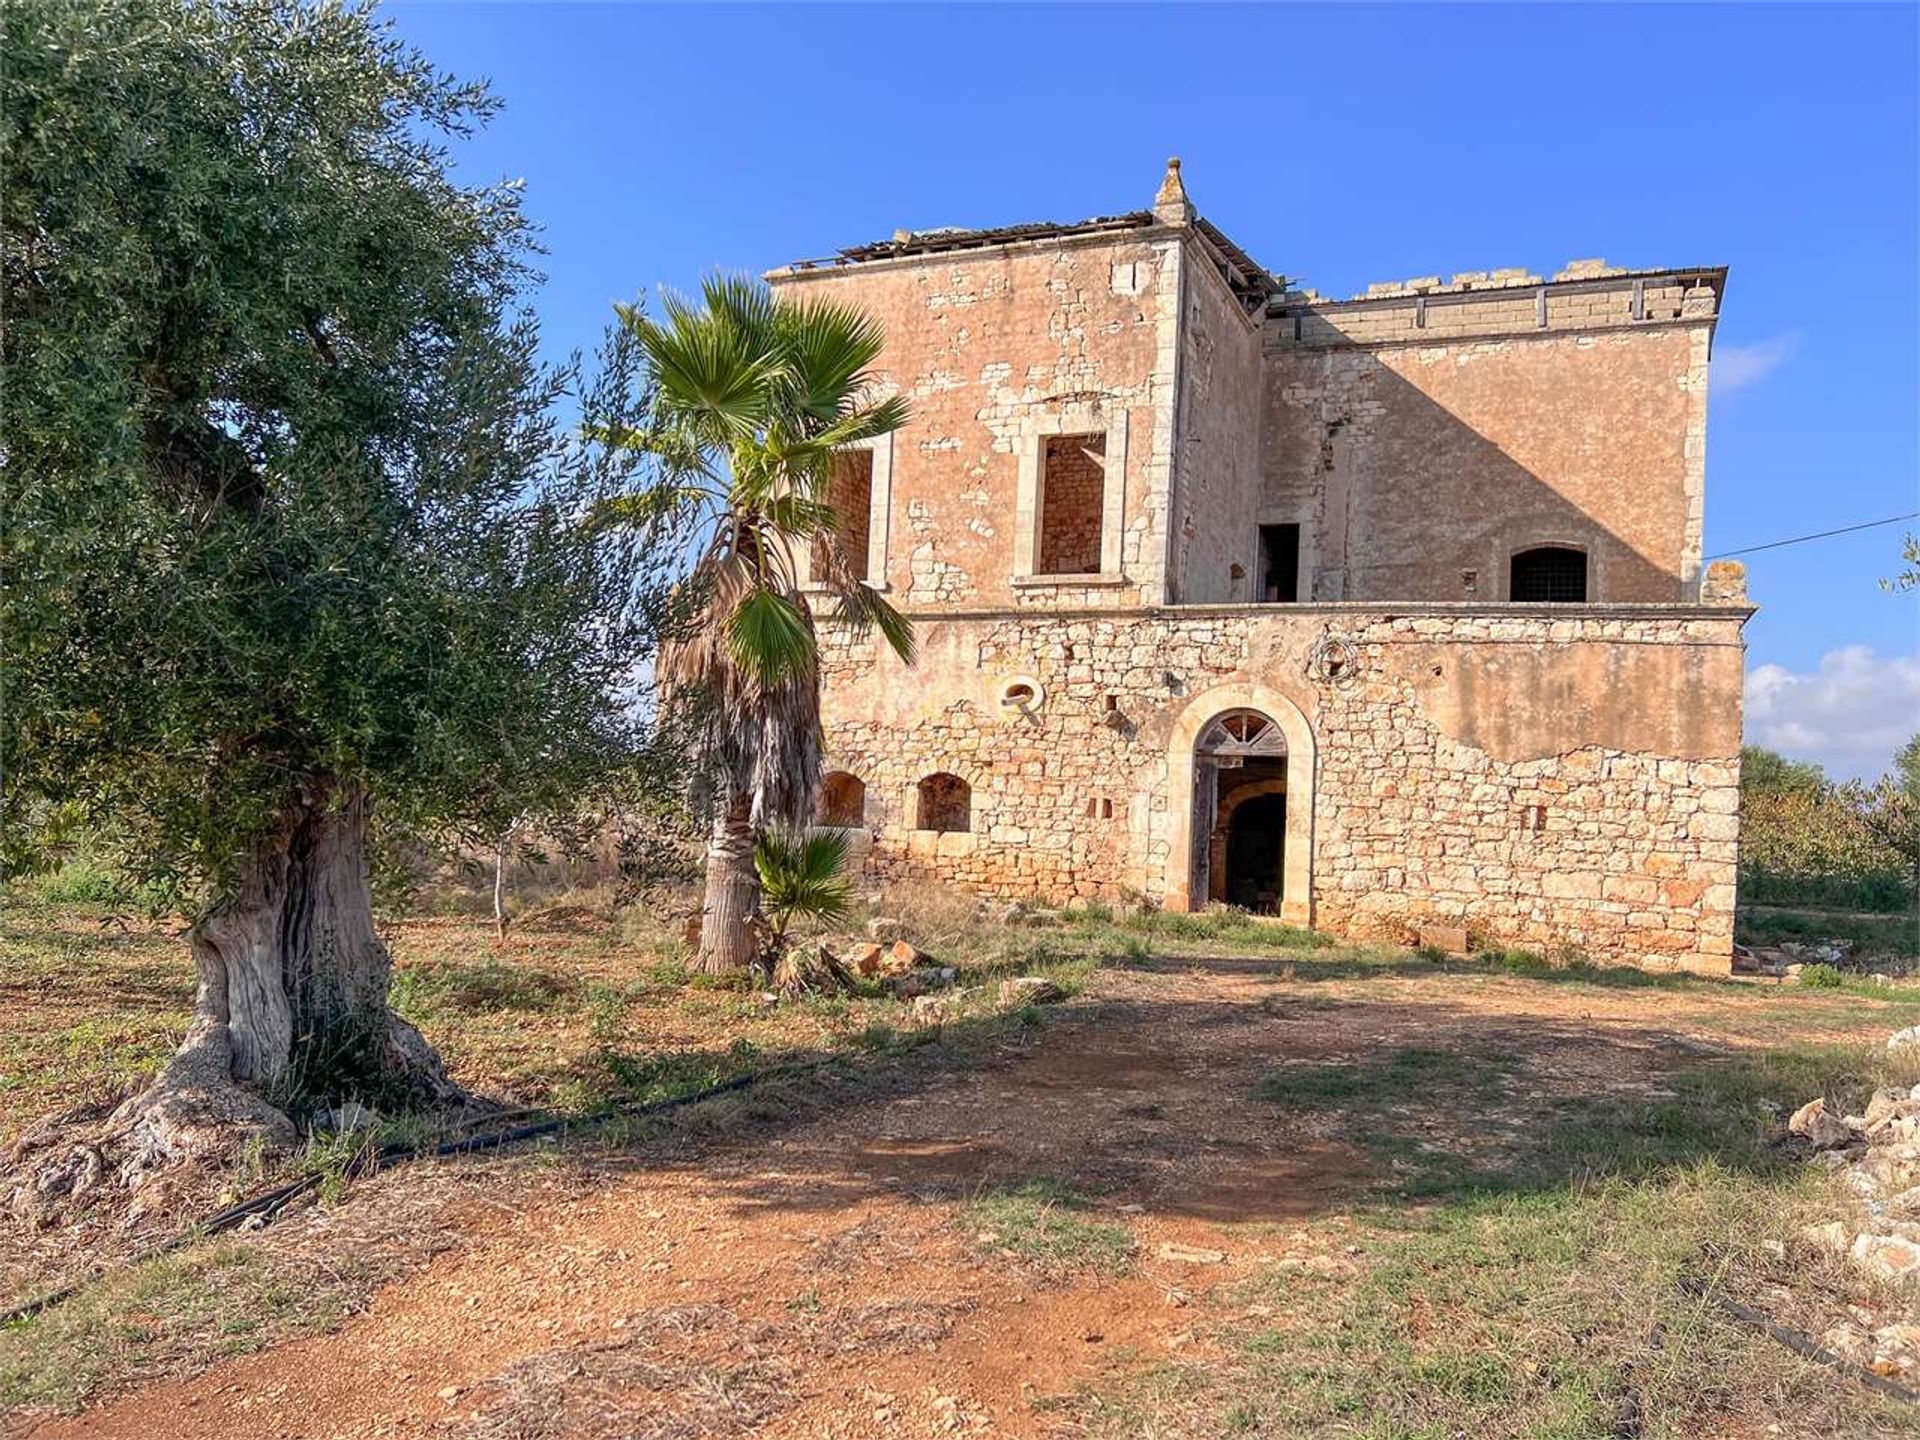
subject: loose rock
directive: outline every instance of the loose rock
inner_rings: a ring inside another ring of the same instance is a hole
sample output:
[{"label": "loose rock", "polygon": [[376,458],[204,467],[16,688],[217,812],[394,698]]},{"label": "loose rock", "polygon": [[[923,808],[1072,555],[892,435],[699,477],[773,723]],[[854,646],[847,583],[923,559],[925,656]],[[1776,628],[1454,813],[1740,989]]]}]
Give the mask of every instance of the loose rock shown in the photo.
[{"label": "loose rock", "polygon": [[1797,1110],[1788,1123],[1789,1132],[1806,1137],[1818,1151],[1842,1148],[1852,1142],[1855,1134],[1843,1121],[1827,1113],[1824,1098],[1815,1098]]},{"label": "loose rock", "polygon": [[1920,1272],[1920,1245],[1901,1237],[1864,1232],[1856,1237],[1849,1253],[1852,1260],[1863,1269],[1890,1279],[1903,1279]]},{"label": "loose rock", "polygon": [[1004,981],[1000,988],[1000,999],[1007,1004],[1049,1004],[1061,1002],[1066,998],[1064,990],[1050,978],[1035,976],[1026,976]]}]

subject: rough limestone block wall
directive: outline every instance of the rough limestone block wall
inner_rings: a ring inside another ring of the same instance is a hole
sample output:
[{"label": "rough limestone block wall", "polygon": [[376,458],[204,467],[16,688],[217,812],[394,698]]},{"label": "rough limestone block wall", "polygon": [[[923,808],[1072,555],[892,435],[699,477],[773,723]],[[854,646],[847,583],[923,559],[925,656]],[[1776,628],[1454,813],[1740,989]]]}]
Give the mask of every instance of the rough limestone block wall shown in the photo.
[{"label": "rough limestone block wall", "polygon": [[[1566,946],[1603,959],[1723,969],[1731,955],[1737,844],[1738,761],[1736,696],[1717,697],[1734,724],[1684,741],[1695,758],[1594,743],[1568,745],[1578,734],[1547,736],[1553,754],[1513,754],[1512,735],[1499,736],[1492,752],[1445,734],[1419,678],[1450,667],[1446,655],[1525,643],[1508,620],[1473,618],[1445,622],[1405,617],[1379,620],[1359,631],[1359,683],[1323,690],[1317,716],[1324,828],[1316,843],[1316,922],[1339,933],[1401,938],[1427,919],[1463,924],[1489,942],[1536,947]],[[1650,654],[1676,694],[1636,694],[1625,703],[1653,708],[1712,705],[1726,681],[1684,694],[1706,644],[1738,656],[1737,642],[1712,622],[1673,620],[1599,621],[1552,621],[1558,645]]]},{"label": "rough limestone block wall", "polygon": [[[1313,729],[1312,923],[1336,933],[1404,940],[1424,921],[1464,922],[1483,943],[1574,947],[1600,960],[1723,969],[1730,955],[1737,828],[1739,629],[1747,611],[1682,608],[1641,615],[1434,613],[1388,615],[1355,607],[1307,607],[1286,616],[1184,606],[1129,617],[981,615],[922,627],[923,659],[911,675],[869,643],[826,637],[828,762],[866,782],[871,874],[890,879],[932,877],[999,897],[1160,899],[1185,885],[1187,794],[1176,794],[1171,739],[1200,696],[1253,686],[1286,697]],[[971,787],[972,831],[937,835],[913,830],[917,781],[936,772],[956,773]],[[1338,682],[1315,677],[1313,656],[1332,634],[1354,659]],[[1037,695],[1026,710],[1001,703],[1016,682]]]},{"label": "rough limestone block wall", "polygon": [[[858,306],[883,325],[887,346],[876,368],[879,392],[905,396],[912,418],[894,437],[887,585],[899,601],[921,610],[984,606],[1128,606],[1163,598],[1181,243],[1176,233],[1158,232],[1159,238],[1069,238],[770,276],[780,293],[794,300],[818,298]],[[1021,470],[1050,434],[1107,431],[1111,439],[1123,426],[1126,438],[1121,505],[1119,578],[1097,583],[1017,583],[1038,556],[1021,556]]]},{"label": "rough limestone block wall", "polygon": [[1548,324],[1541,326],[1536,290],[1468,291],[1427,306],[1423,324],[1415,325],[1415,295],[1280,314],[1267,320],[1263,504],[1275,517],[1302,524],[1303,563],[1316,600],[1502,601],[1512,553],[1540,544],[1572,545],[1589,553],[1590,599],[1613,602],[1692,600],[1700,566],[1708,350],[1715,311],[1710,289],[1646,285],[1643,320],[1631,320],[1631,289],[1546,289]]}]

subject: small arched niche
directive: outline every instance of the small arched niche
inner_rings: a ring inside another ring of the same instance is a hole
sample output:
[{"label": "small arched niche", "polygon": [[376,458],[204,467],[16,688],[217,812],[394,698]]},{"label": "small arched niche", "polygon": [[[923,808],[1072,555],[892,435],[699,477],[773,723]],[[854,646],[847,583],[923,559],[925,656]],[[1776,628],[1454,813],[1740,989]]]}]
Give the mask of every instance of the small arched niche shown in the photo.
[{"label": "small arched niche", "polygon": [[833,771],[823,776],[818,809],[818,824],[829,827],[854,828],[864,824],[866,786],[858,777],[843,771]]},{"label": "small arched niche", "polygon": [[918,783],[916,825],[919,830],[940,833],[968,832],[971,828],[971,787],[959,776],[946,772],[936,772],[925,777]]}]

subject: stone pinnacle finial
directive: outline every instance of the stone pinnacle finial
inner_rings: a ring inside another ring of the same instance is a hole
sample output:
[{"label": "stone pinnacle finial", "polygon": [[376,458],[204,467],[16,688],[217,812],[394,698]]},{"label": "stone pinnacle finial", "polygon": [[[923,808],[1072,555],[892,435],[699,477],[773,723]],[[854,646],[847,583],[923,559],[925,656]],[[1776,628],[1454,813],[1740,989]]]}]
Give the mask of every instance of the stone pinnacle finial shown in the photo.
[{"label": "stone pinnacle finial", "polygon": [[1189,199],[1181,177],[1181,163],[1178,157],[1168,159],[1166,172],[1155,198],[1153,213],[1160,223],[1168,225],[1190,225],[1196,216],[1196,211]]}]

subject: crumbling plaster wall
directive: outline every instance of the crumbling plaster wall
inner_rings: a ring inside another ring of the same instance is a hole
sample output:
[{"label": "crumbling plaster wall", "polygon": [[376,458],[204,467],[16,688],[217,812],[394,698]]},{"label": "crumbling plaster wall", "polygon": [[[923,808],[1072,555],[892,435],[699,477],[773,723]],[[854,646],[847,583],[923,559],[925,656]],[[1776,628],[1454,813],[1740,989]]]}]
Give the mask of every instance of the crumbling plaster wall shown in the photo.
[{"label": "crumbling plaster wall", "polygon": [[[894,436],[887,584],[898,602],[922,611],[958,606],[1117,606],[1158,602],[1163,595],[1174,366],[1182,242],[1172,231],[1142,236],[1056,239],[769,277],[786,298],[827,297],[862,308],[884,327],[886,346],[876,370],[880,392],[904,394],[913,408],[910,423]],[[1016,552],[1038,519],[1021,490],[1022,467],[1050,434],[1105,430],[1110,468],[1124,468],[1117,571],[1053,582],[1022,577],[1034,565]]]},{"label": "crumbling plaster wall", "polygon": [[1538,544],[1569,544],[1589,552],[1589,599],[1620,602],[1689,600],[1699,574],[1703,501],[1706,382],[1714,297],[1700,287],[1660,286],[1642,293],[1645,321],[1630,320],[1631,291],[1624,282],[1610,289],[1499,290],[1432,305],[1416,322],[1414,296],[1282,314],[1267,323],[1263,502],[1274,517],[1302,523],[1304,570],[1315,599],[1504,600],[1511,553]]},{"label": "crumbling plaster wall", "polygon": [[1178,395],[1171,599],[1176,602],[1213,603],[1250,600],[1256,594],[1257,526],[1262,505],[1261,429],[1264,394],[1260,325],[1247,316],[1212,264],[1196,256],[1189,261],[1185,290]]},{"label": "crumbling plaster wall", "polygon": [[[1191,810],[1178,743],[1223,696],[1269,694],[1312,728],[1311,794],[1289,784],[1289,814],[1306,816],[1310,899],[1291,912],[1337,933],[1403,938],[1423,920],[1463,922],[1493,943],[1576,946],[1601,959],[1724,968],[1731,951],[1743,608],[1534,613],[1414,607],[1412,614],[1314,605],[1288,614],[1177,606],[1133,616],[984,614],[922,619],[920,664],[909,674],[882,646],[827,636],[828,763],[866,781],[871,873],[892,878],[931,876],[991,894],[1063,899],[1143,895],[1182,908],[1187,902]],[[971,832],[937,836],[913,830],[914,785],[936,770],[960,774],[973,789]],[[1314,649],[1329,632],[1347,640],[1354,662],[1337,681],[1311,678]],[[1032,682],[1041,700],[1026,711],[1000,703],[1010,682]],[[1544,805],[1545,827],[1529,829],[1522,812]]]}]

